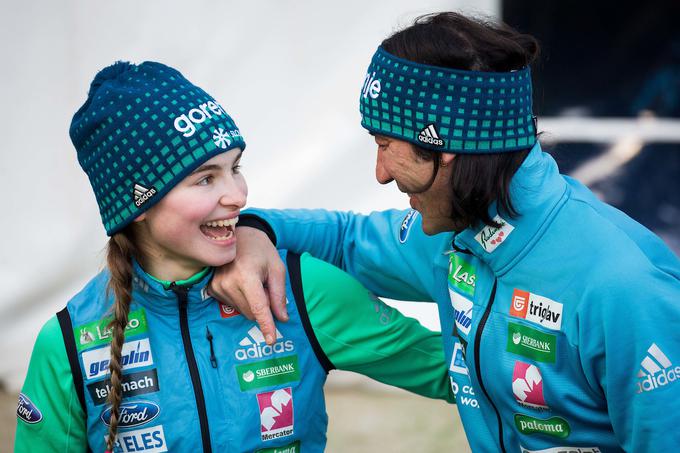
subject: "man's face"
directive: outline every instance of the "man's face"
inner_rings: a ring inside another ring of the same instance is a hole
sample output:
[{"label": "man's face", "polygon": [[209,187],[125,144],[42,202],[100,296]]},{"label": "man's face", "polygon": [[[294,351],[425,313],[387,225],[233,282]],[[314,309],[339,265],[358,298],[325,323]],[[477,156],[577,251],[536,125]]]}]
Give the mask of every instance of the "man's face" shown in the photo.
[{"label": "man's face", "polygon": [[[423,231],[428,235],[432,235],[446,231],[453,231],[454,224],[451,218],[451,163],[456,155],[446,154],[437,155],[442,160],[428,160],[416,153],[412,144],[398,139],[380,135],[374,135],[375,141],[378,146],[376,168],[376,180],[382,184],[387,184],[394,180],[399,190],[409,196],[411,207],[417,210],[422,216]],[[434,182],[432,178],[435,165],[440,165]]]}]

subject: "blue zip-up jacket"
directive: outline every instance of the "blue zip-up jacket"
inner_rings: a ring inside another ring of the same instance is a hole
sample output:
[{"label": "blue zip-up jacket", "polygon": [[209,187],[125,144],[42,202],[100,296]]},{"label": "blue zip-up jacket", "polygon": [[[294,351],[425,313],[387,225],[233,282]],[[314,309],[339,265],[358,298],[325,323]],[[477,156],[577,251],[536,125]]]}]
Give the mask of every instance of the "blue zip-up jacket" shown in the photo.
[{"label": "blue zip-up jacket", "polygon": [[482,225],[454,234],[424,235],[417,212],[392,210],[363,215],[315,210],[249,210],[270,225],[279,246],[296,251],[307,251],[348,271],[379,296],[410,300],[435,300],[438,306],[446,357],[450,364],[450,378],[466,433],[473,451],[571,452],[674,451],[680,447],[680,262],[656,235],[618,210],[602,202],[580,183],[559,173],[555,161],[536,144],[511,181],[511,198],[520,216],[499,215],[494,204],[489,212],[503,225],[498,229]]},{"label": "blue zip-up jacket", "polygon": [[[208,296],[205,290],[211,273],[196,275],[190,282],[163,284],[150,277],[135,262],[132,301],[121,360],[123,365],[123,392],[116,452],[246,452],[277,453],[320,452],[325,448],[327,419],[322,388],[328,371],[336,367],[357,372],[426,396],[448,399],[450,394],[440,336],[389,308],[344,272],[308,255],[281,252],[287,270],[286,293],[290,321],[277,324],[277,342],[267,346],[257,325],[228,306]],[[98,275],[43,327],[35,347],[17,410],[18,419],[15,452],[80,451],[104,452],[110,412],[107,402],[109,390],[109,356],[111,295],[107,295],[108,271]]]}]

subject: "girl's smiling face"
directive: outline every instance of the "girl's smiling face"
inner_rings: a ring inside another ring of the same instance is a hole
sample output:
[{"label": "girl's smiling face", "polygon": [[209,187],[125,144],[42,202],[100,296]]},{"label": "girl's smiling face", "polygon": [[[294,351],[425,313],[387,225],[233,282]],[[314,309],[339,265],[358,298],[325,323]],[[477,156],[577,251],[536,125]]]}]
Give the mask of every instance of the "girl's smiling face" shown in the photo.
[{"label": "girl's smiling face", "polygon": [[156,205],[135,219],[135,234],[140,254],[140,263],[146,271],[158,278],[173,281],[187,278],[207,266],[220,266],[234,260],[236,253],[235,225],[240,211],[246,204],[247,186],[239,166],[242,150],[237,148],[214,157],[203,164],[179,183]]}]

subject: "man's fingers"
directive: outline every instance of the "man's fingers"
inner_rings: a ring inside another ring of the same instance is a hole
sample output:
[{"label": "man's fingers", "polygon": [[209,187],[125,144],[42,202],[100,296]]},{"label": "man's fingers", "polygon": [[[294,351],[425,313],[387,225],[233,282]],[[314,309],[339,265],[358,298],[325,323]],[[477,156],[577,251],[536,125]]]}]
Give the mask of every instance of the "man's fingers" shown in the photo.
[{"label": "man's fingers", "polygon": [[268,295],[259,279],[254,279],[243,283],[242,292],[242,297],[247,301],[246,304],[249,304],[253,317],[258,324],[267,344],[272,345],[276,342],[276,329],[270,306]]},{"label": "man's fingers", "polygon": [[286,296],[285,277],[286,275],[285,266],[279,261],[269,269],[267,281],[267,290],[272,311],[278,320],[285,322],[289,319],[286,304]]}]

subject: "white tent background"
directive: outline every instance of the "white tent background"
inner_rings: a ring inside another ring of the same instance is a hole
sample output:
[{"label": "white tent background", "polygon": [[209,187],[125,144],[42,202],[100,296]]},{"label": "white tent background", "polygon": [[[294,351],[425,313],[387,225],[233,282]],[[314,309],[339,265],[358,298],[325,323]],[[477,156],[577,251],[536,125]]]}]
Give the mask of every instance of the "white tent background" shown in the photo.
[{"label": "white tent background", "polygon": [[[90,82],[96,71],[118,59],[134,61],[155,60],[174,66],[220,101],[237,122],[249,145],[242,162],[250,187],[249,205],[272,207],[323,207],[364,212],[387,207],[407,207],[407,199],[392,187],[379,187],[373,176],[375,145],[359,124],[357,94],[372,54],[382,39],[421,13],[453,9],[492,16],[498,14],[498,1],[397,0],[324,2],[316,1],[196,1],[172,2],[159,0],[102,2],[81,0],[13,2],[1,0],[0,33],[3,61],[0,77],[0,120],[3,136],[0,171],[0,192],[3,198],[0,244],[0,382],[15,391],[22,384],[34,340],[42,324],[59,309],[101,268],[106,239],[89,183],[80,169],[67,134],[71,116],[84,100]],[[412,304],[401,307],[434,329],[438,324],[433,304]]]}]

